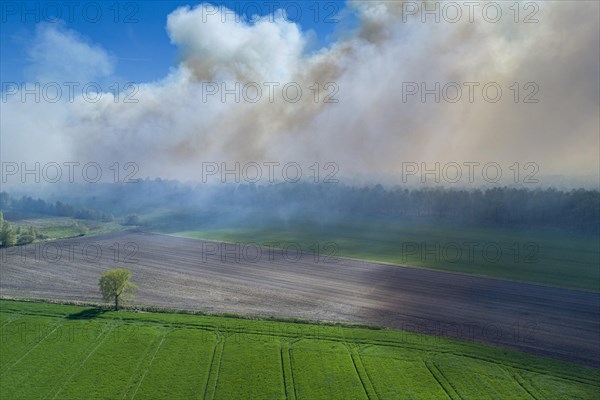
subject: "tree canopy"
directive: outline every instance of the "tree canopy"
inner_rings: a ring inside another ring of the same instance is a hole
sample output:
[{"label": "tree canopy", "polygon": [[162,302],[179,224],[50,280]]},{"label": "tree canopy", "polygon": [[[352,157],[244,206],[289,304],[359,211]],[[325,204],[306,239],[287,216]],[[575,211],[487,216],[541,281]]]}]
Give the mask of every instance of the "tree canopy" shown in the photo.
[{"label": "tree canopy", "polygon": [[119,305],[133,296],[133,292],[137,289],[136,285],[130,282],[131,274],[127,269],[112,269],[104,272],[100,278],[99,283],[100,290],[103,297],[106,301],[114,301],[115,306],[115,310],[119,310]]},{"label": "tree canopy", "polygon": [[6,247],[15,245],[17,241],[17,235],[15,231],[9,222],[4,220],[4,217],[2,211],[0,211],[0,247]]}]

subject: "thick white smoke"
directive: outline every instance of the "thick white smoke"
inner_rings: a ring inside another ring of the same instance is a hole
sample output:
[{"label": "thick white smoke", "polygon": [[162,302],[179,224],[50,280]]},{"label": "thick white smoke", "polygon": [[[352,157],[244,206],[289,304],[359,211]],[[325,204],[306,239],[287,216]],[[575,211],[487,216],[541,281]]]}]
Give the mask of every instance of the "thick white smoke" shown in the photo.
[{"label": "thick white smoke", "polygon": [[[506,167],[517,161],[538,163],[542,175],[599,175],[600,85],[599,3],[547,2],[540,4],[536,23],[515,23],[510,13],[494,24],[481,17],[481,9],[475,9],[473,22],[464,14],[459,22],[434,21],[431,15],[424,24],[420,13],[401,2],[349,2],[347,11],[358,16],[358,28],[337,34],[338,40],[317,52],[307,52],[307,34],[280,12],[251,22],[216,13],[207,13],[206,6],[178,8],[167,17],[166,30],[172,42],[180,49],[180,65],[161,81],[140,84],[134,96],[138,103],[115,102],[111,93],[104,93],[100,101],[93,103],[79,97],[73,102],[22,102],[18,95],[10,96],[2,105],[2,161],[92,160],[105,163],[133,161],[141,167],[141,175],[200,180],[201,162],[295,161],[304,164],[337,162],[340,176],[399,177],[402,162],[497,162]],[[73,51],[64,53],[63,75],[82,68],[97,77],[110,73],[112,60],[103,49],[78,42],[74,32],[43,26],[31,55],[37,60],[47,59],[44,49],[56,42]],[[493,83],[487,93],[493,98],[496,85],[502,88],[502,98],[496,103],[484,99],[483,86]],[[294,83],[286,93],[293,99],[298,86],[303,94],[296,103],[282,97],[284,85]],[[439,104],[431,93],[421,102],[421,89],[434,89],[439,82]],[[230,93],[221,101],[223,89],[234,89],[236,82],[240,84],[237,95]],[[463,90],[461,99],[453,103],[457,85]],[[314,82],[319,83],[319,100],[315,102]],[[333,93],[337,102],[324,102],[325,96]],[[36,79],[58,79],[49,72]],[[469,88],[473,88],[474,100],[469,102]],[[528,95],[538,103],[522,102]],[[518,102],[513,101],[518,82]]]}]

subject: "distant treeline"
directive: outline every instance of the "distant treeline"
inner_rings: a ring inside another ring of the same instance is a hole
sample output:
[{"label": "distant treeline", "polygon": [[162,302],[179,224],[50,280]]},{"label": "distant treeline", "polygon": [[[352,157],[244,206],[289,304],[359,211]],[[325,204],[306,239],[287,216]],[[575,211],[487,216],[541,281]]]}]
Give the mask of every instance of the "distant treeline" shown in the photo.
[{"label": "distant treeline", "polygon": [[470,190],[428,189],[410,190],[398,188],[387,190],[378,185],[370,188],[346,189],[338,204],[348,213],[377,214],[384,216],[417,219],[452,221],[460,221],[472,224],[549,226],[578,228],[598,231],[600,224],[600,192],[582,189],[565,192],[553,189],[530,189],[500,187],[483,190]]},{"label": "distant treeline", "polygon": [[281,184],[281,186],[262,189],[241,186],[237,188],[235,196],[220,199],[221,204],[239,205],[236,199],[243,199],[246,204],[260,204],[267,209],[277,210],[278,206],[286,204],[300,212],[305,212],[342,217],[363,216],[377,216],[395,219],[402,219],[453,222],[481,225],[512,226],[540,226],[569,228],[598,232],[600,228],[600,191],[582,189],[565,192],[554,189],[531,189],[500,187],[481,190],[459,190],[439,188],[413,189],[393,188],[387,189],[380,185],[359,188],[337,185],[331,187],[315,185],[298,186]]},{"label": "distant treeline", "polygon": [[[480,225],[553,227],[600,232],[600,191],[583,189],[564,191],[552,188],[542,189],[503,187],[470,190],[439,188],[410,189],[401,187],[385,187],[378,185],[357,187],[342,184],[282,183],[267,185],[239,184],[202,185],[147,178],[136,183],[83,185],[63,190],[69,197],[59,199],[83,208],[65,205],[59,201],[52,204],[29,198],[11,201],[11,206],[32,211],[41,210],[50,215],[67,215],[82,218],[102,219],[106,212],[122,216],[133,213],[144,214],[154,213],[158,210],[183,211],[201,216],[211,215],[221,218],[235,219],[238,214],[247,216],[249,212],[258,211],[286,218],[297,217],[318,220],[333,218],[382,217],[386,219],[439,221]],[[5,207],[5,198],[10,198],[3,193],[0,207]],[[59,191],[50,195],[58,198]]]},{"label": "distant treeline", "polygon": [[48,202],[38,198],[35,199],[29,196],[23,196],[19,198],[15,198],[6,192],[0,192],[0,209],[7,213],[7,215],[15,214],[52,216],[69,217],[80,219],[108,222],[112,221],[114,217],[112,213],[85,208],[77,208],[69,204],[64,203],[60,201],[53,202]]}]

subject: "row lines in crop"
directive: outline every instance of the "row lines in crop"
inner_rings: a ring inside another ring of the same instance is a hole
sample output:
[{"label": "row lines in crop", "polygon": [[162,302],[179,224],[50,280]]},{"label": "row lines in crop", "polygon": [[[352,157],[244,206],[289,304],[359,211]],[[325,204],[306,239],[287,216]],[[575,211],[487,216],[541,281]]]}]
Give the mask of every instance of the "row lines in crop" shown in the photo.
[{"label": "row lines in crop", "polygon": [[225,345],[225,339],[219,335],[216,339],[213,351],[209,368],[209,375],[208,373],[207,383],[205,387],[204,400],[212,400],[215,398],[217,389],[218,382],[218,378],[220,373],[222,361]]},{"label": "row lines in crop", "polygon": [[344,344],[349,354],[353,364],[356,373],[368,398],[371,399],[379,399],[379,396],[368,374],[368,372],[364,366],[361,359],[360,354],[356,346],[351,346],[347,343]]},{"label": "row lines in crop", "polygon": [[[52,400],[56,399],[68,382],[70,382],[86,363],[90,358],[105,341],[109,336],[110,332],[115,328],[116,324],[107,324],[107,325],[100,334],[98,338],[102,338],[92,349],[82,361],[76,369],[71,373],[67,379],[65,379],[59,389],[57,390],[52,398]],[[67,369],[66,374],[73,367],[71,366]]]},{"label": "row lines in crop", "polygon": [[[320,332],[316,338],[333,342],[344,343],[352,342],[357,345],[374,345],[415,350],[432,354],[447,354],[456,355],[482,361],[492,362],[496,364],[511,368],[535,373],[548,374],[548,370],[532,367],[523,362],[508,362],[508,360],[500,360],[485,356],[456,351],[451,349],[445,349],[441,346],[433,351],[417,344],[400,342],[398,339],[390,338],[382,338],[364,339],[332,335],[325,332]],[[241,330],[239,326],[227,327],[229,326],[215,326],[211,324],[186,323],[177,321],[169,324],[170,328],[185,327],[190,327],[210,332],[215,332],[219,335],[235,334]],[[270,335],[277,338],[286,339],[294,339],[301,340],[314,338],[309,335],[304,337],[302,333],[286,332],[281,331]],[[140,324],[148,324],[157,325],[162,323],[151,319],[135,318],[125,318],[119,318],[119,320],[125,323]],[[598,387],[598,382],[579,378],[574,375],[556,375],[567,381],[582,383]],[[256,335],[263,336],[270,334],[260,329],[244,328],[243,334],[248,335]],[[11,323],[25,315],[42,316],[47,314],[27,313],[17,313],[17,316],[8,321],[5,321],[4,325]],[[65,318],[55,315],[51,316],[55,318]]]}]

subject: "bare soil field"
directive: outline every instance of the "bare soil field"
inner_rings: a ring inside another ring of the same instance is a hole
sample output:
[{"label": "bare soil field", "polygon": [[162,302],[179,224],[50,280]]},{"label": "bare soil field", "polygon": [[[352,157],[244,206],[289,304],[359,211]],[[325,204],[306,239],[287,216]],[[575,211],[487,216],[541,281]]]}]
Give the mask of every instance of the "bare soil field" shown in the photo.
[{"label": "bare soil field", "polygon": [[[101,301],[97,283],[100,275],[105,269],[120,267],[129,269],[139,289],[134,303],[149,305],[237,313],[295,317],[308,319],[376,324],[420,333],[488,343],[587,365],[600,366],[600,294],[443,272],[345,259],[328,259],[325,250],[316,255],[314,249],[299,249],[291,244],[286,251],[265,247],[243,246],[139,232],[120,232],[100,236],[69,239],[1,250],[0,295],[92,301]],[[423,335],[423,343],[434,338]]]}]

